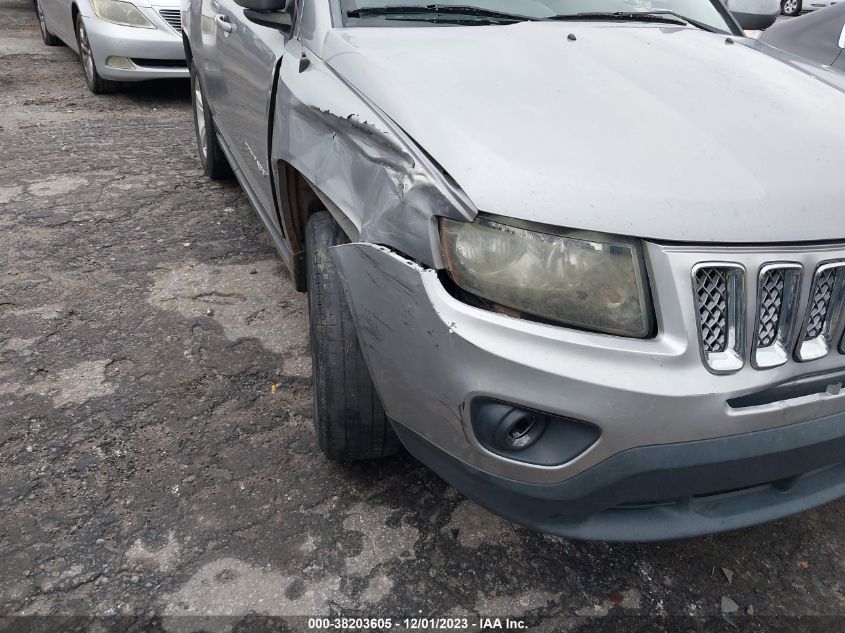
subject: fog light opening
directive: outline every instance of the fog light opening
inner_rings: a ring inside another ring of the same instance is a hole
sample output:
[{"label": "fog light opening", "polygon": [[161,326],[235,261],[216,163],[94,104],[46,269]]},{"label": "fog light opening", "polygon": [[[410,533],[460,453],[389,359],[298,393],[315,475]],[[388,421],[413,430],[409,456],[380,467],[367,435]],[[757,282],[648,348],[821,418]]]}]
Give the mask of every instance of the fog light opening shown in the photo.
[{"label": "fog light opening", "polygon": [[529,447],[539,439],[545,429],[545,422],[543,417],[529,411],[512,409],[501,418],[497,426],[494,436],[494,442],[501,449],[505,451],[520,451]]},{"label": "fog light opening", "polygon": [[512,440],[517,441],[525,437],[530,432],[534,425],[535,421],[535,415],[528,415],[517,421],[511,428],[508,434]]},{"label": "fog light opening", "polygon": [[597,441],[601,434],[599,427],[594,424],[501,401],[488,397],[481,396],[473,399],[470,405],[470,411],[473,433],[482,447],[496,455],[520,462],[548,466],[566,463],[582,453]]},{"label": "fog light opening", "polygon": [[113,68],[119,69],[130,70],[134,68],[134,65],[130,59],[126,57],[118,56],[109,56],[106,60],[106,66]]}]

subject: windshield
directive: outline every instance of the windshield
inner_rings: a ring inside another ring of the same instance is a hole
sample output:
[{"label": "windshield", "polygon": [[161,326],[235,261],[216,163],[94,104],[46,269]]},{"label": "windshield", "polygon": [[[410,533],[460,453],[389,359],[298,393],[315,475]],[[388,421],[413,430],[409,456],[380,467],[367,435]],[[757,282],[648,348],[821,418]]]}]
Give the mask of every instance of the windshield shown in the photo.
[{"label": "windshield", "polygon": [[364,26],[389,25],[394,22],[454,25],[508,24],[526,20],[597,20],[687,24],[708,30],[730,33],[735,31],[727,12],[719,0],[446,0],[438,2],[431,0],[339,0],[345,26]]}]

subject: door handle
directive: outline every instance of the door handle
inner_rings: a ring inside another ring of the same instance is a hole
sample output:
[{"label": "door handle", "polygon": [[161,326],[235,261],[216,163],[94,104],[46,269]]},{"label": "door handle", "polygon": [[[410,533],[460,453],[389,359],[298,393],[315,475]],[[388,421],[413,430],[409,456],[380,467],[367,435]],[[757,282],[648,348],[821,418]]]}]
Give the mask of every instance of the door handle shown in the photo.
[{"label": "door handle", "polygon": [[228,17],[222,14],[216,14],[215,18],[215,22],[218,28],[219,28],[226,33],[231,33],[234,28]]}]

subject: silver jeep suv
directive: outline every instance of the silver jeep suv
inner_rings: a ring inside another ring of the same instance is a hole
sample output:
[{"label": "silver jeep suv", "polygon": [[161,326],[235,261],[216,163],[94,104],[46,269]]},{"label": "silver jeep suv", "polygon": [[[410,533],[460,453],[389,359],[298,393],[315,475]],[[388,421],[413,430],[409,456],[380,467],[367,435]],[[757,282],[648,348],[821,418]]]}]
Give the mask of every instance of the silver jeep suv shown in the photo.
[{"label": "silver jeep suv", "polygon": [[613,540],[654,540],[721,531],[772,520],[845,495],[845,220],[845,92],[841,75],[792,58],[748,37],[720,0],[477,0],[455,3],[367,0],[192,0],[185,27],[185,49],[191,68],[198,142],[205,172],[216,179],[233,171],[263,220],[299,289],[308,292],[314,375],[314,419],[320,446],[331,459],[348,460],[388,455],[402,445],[470,498],[518,523],[567,536]]}]

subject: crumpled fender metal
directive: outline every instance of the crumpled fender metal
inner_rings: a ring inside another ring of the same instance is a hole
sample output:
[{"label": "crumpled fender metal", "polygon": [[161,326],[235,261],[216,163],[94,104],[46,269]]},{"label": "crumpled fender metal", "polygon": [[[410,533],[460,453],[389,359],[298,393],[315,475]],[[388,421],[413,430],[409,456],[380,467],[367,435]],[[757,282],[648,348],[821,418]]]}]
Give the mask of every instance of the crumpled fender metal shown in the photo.
[{"label": "crumpled fender metal", "polygon": [[[295,40],[290,40],[282,61],[276,103],[272,145],[274,165],[283,160],[305,177],[334,214],[341,213],[345,218],[338,218],[343,227],[354,226],[358,235],[351,235],[353,240],[386,245],[427,266],[439,266],[435,218],[439,216],[471,221],[477,214],[475,207],[463,192],[385,115],[341,79],[324,63]],[[304,54],[308,63],[300,63]]]}]

